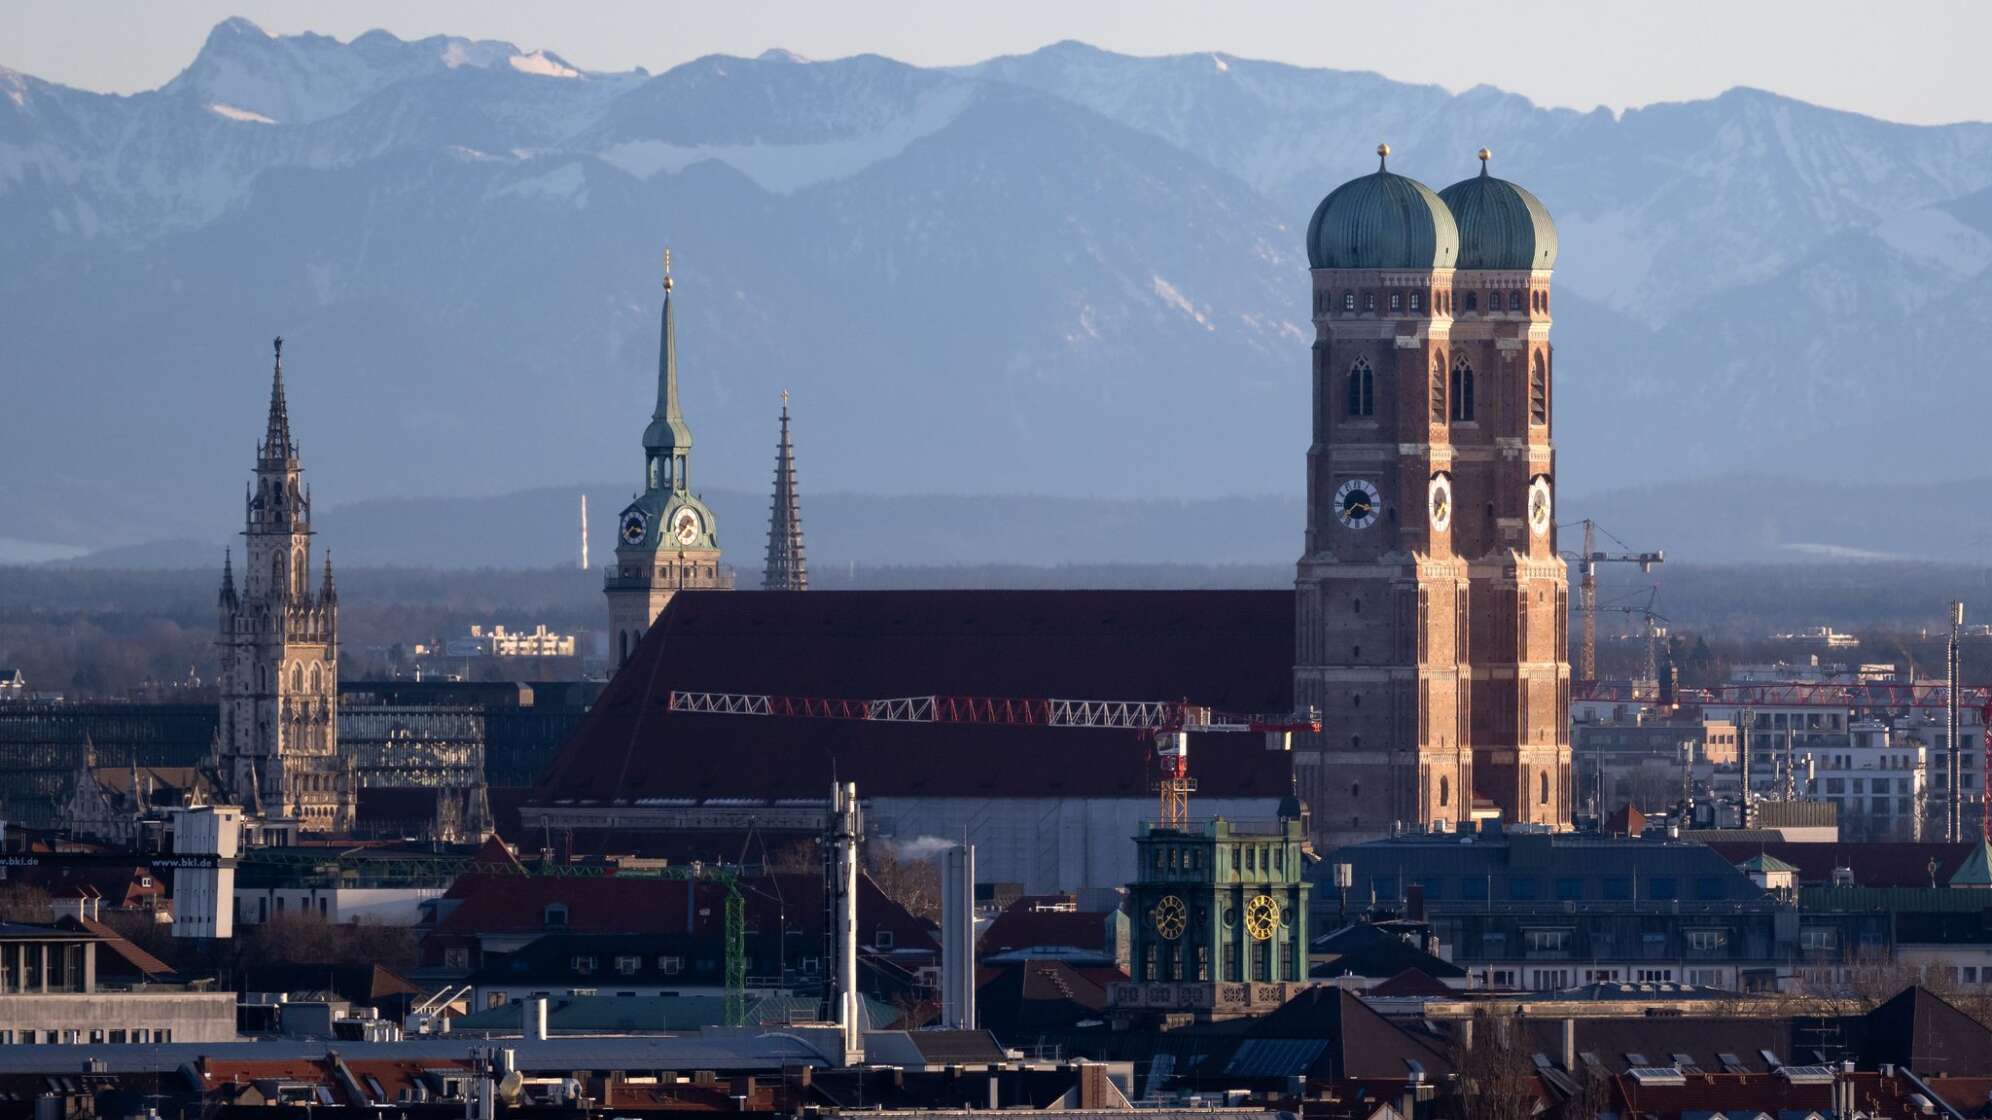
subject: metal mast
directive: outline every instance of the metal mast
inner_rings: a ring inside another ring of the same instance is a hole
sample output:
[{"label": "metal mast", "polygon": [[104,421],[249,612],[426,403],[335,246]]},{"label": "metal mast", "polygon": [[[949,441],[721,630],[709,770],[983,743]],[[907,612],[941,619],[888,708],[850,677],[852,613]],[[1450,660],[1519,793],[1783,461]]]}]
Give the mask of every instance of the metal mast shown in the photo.
[{"label": "metal mast", "polygon": [[1606,530],[1606,535],[1626,551],[1608,554],[1597,550],[1595,534],[1601,530],[1588,518],[1581,521],[1584,532],[1582,553],[1560,553],[1566,561],[1576,561],[1579,565],[1579,609],[1583,615],[1578,672],[1578,680],[1596,681],[1596,622],[1597,602],[1596,565],[1601,562],[1625,562],[1638,564],[1642,572],[1650,572],[1654,566],[1664,562],[1664,551],[1634,552]]},{"label": "metal mast", "polygon": [[1961,782],[1963,753],[1959,740],[1959,644],[1965,604],[1953,600],[1948,609],[1949,633],[1947,647],[1946,728],[1947,817],[1946,840],[1951,843],[1960,842],[1962,834],[1961,814],[1962,810]]},{"label": "metal mast", "polygon": [[789,394],[785,389],[782,394],[782,406],[767,550],[764,572],[763,589],[773,591],[805,591],[808,583],[792,442],[790,433]]}]

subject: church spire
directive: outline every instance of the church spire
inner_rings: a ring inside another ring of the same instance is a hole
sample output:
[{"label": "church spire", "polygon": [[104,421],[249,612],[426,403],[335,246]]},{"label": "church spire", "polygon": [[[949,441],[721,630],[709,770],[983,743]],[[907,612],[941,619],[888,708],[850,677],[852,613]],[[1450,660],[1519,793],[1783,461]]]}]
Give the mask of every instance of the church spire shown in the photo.
[{"label": "church spire", "polygon": [[324,552],[322,585],[320,595],[320,604],[331,604],[337,602],[337,595],[333,571],[331,552],[329,546]]},{"label": "church spire", "polygon": [[266,435],[262,452],[264,458],[280,460],[292,457],[295,451],[290,434],[281,355],[283,340],[280,335],[273,340],[274,356],[274,369]]},{"label": "church spire", "polygon": [[225,549],[224,570],[218,600],[218,606],[227,610],[235,610],[239,605],[232,568],[232,550]]},{"label": "church spire", "polygon": [[672,295],[675,283],[671,273],[671,254],[667,248],[664,254],[664,297],[662,302],[657,400],[652,419],[644,434],[644,446],[653,463],[661,457],[670,458],[667,489],[685,489],[682,466],[692,444],[692,436],[684,420],[679,400],[675,326]]},{"label": "church spire", "polygon": [[788,391],[782,393],[782,405],[769,534],[763,584],[763,590],[807,591],[806,562],[800,517],[794,458],[789,426]]}]

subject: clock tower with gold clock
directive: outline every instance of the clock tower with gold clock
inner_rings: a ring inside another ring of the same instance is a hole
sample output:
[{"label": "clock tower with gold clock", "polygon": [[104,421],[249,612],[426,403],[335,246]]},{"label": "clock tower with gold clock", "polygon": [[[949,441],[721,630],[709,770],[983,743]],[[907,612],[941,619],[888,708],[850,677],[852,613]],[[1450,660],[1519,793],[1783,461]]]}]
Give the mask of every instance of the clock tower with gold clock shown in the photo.
[{"label": "clock tower with gold clock", "polygon": [[1267,992],[1276,1003],[1288,991],[1252,987],[1305,983],[1310,885],[1303,876],[1306,836],[1298,812],[1271,822],[1236,822],[1219,818],[1176,828],[1152,823],[1137,837],[1138,877],[1129,889],[1133,983],[1120,1003],[1214,1011],[1254,1004],[1254,992]]}]

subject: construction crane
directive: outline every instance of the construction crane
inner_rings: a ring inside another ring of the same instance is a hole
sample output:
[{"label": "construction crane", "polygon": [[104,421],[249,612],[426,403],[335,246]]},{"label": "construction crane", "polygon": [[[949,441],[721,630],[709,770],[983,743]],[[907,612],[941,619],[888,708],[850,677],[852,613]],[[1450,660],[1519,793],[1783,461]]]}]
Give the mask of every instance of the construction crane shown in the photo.
[{"label": "construction crane", "polygon": [[[1597,603],[1596,564],[1610,562],[1637,563],[1643,573],[1650,573],[1654,566],[1664,562],[1664,551],[1638,552],[1609,532],[1598,527],[1593,520],[1587,518],[1579,522],[1583,528],[1583,548],[1581,553],[1561,552],[1565,560],[1580,565],[1579,609],[1584,616],[1580,654],[1579,677],[1583,680],[1596,680],[1596,623]],[[1613,553],[1598,551],[1596,537],[1601,531],[1624,551]]]},{"label": "construction crane", "polygon": [[[1594,636],[1589,631],[1589,625],[1597,613],[1619,613],[1639,617],[1642,621],[1642,635],[1645,641],[1645,678],[1659,682],[1661,643],[1664,633],[1658,624],[1670,621],[1654,609],[1659,588],[1653,586],[1645,594],[1646,603],[1610,603],[1593,607],[1587,617],[1587,647],[1594,647]],[[1587,661],[1594,658],[1594,648],[1587,656]]]},{"label": "construction crane", "polygon": [[672,690],[667,699],[672,712],[865,721],[1114,729],[1133,731],[1152,737],[1160,775],[1157,785],[1162,825],[1181,828],[1188,823],[1188,802],[1197,785],[1189,770],[1188,734],[1210,732],[1285,734],[1321,731],[1319,711],[1311,708],[1285,715],[1220,713],[1185,701],[1095,701],[1048,699],[1011,699],[935,695],[885,699],[837,699]]}]

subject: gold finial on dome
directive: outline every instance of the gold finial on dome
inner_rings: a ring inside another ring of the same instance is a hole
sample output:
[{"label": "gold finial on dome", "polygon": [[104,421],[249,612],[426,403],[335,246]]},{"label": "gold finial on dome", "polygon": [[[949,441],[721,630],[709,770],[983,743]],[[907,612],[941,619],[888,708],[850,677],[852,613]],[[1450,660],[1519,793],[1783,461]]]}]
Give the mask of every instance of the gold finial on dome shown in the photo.
[{"label": "gold finial on dome", "polygon": [[1386,143],[1379,143],[1376,149],[1376,153],[1379,157],[1379,171],[1385,170],[1387,165],[1386,161],[1391,151],[1390,146]]},{"label": "gold finial on dome", "polygon": [[1481,175],[1484,177],[1489,174],[1488,163],[1491,158],[1491,150],[1484,146],[1478,150],[1477,155],[1481,163]]}]

